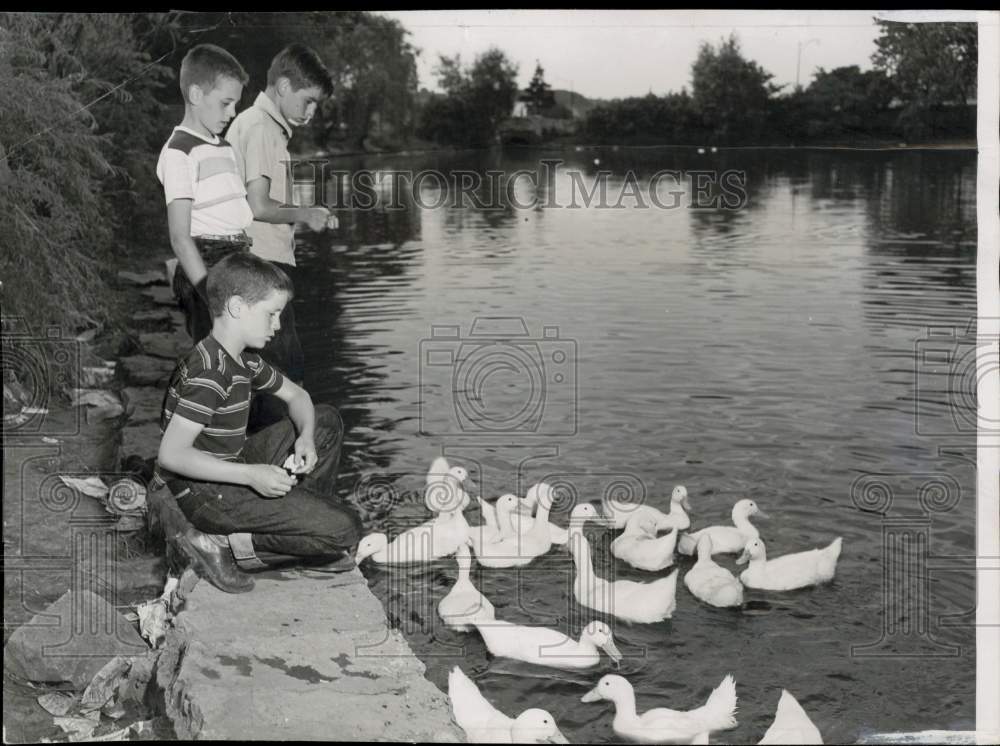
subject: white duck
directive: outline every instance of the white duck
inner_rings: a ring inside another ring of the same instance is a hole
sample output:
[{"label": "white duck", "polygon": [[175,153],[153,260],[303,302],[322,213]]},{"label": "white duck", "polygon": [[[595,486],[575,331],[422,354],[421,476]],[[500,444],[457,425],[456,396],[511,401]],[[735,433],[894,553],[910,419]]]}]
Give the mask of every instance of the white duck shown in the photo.
[{"label": "white duck", "polygon": [[372,533],[363,538],[358,546],[355,561],[359,564],[365,559],[369,557],[378,564],[405,564],[426,562],[448,556],[456,552],[459,546],[465,545],[470,539],[469,527],[462,512],[458,511],[444,512],[432,519],[402,533],[390,543],[385,533]]},{"label": "white duck", "polygon": [[465,732],[469,743],[568,743],[551,714],[544,710],[534,708],[524,711],[516,718],[511,718],[498,710],[484,698],[478,688],[456,665],[450,672],[448,692],[455,721]]},{"label": "white duck", "polygon": [[670,567],[674,561],[674,551],[677,539],[677,529],[673,529],[663,537],[657,537],[657,523],[655,518],[644,513],[640,513],[631,517],[626,524],[624,532],[611,545],[611,553],[636,568],[653,572]]},{"label": "white duck", "polygon": [[462,544],[457,548],[456,557],[459,569],[458,579],[450,591],[438,604],[438,614],[447,626],[458,631],[469,631],[475,619],[493,619],[495,615],[494,607],[488,599],[475,587],[470,578],[472,559],[468,544]]},{"label": "white duck", "polygon": [[[506,495],[496,500],[494,504],[490,504],[477,495],[477,499],[484,522],[479,528],[479,531],[484,541],[491,541],[498,540],[501,536],[503,532],[502,527],[502,523],[508,525],[507,532],[510,532],[509,521],[500,521],[498,504]],[[509,501],[505,500],[504,502],[505,506]]]},{"label": "white duck", "polygon": [[[510,514],[511,530],[520,532],[529,531],[534,522],[532,516],[537,508],[539,491],[548,485],[544,483],[538,483],[529,488],[524,498],[520,502],[522,508]],[[565,545],[569,539],[567,530],[549,521],[549,532],[553,544]]]},{"label": "white duck", "polygon": [[737,564],[743,564],[749,561],[749,567],[741,573],[740,579],[746,587],[765,590],[782,591],[805,587],[833,580],[842,546],[842,537],[837,537],[828,547],[791,554],[767,560],[765,543],[759,538],[749,541],[740,557],[736,560]]},{"label": "white duck", "polygon": [[754,515],[765,519],[768,515],[751,499],[736,500],[732,510],[733,526],[711,526],[689,534],[683,534],[677,544],[677,551],[683,554],[692,555],[698,550],[698,539],[705,534],[712,536],[712,554],[735,554],[742,552],[747,542],[760,536],[760,532],[750,521],[750,516]]},{"label": "white duck", "polygon": [[731,515],[734,526],[716,525],[680,536],[677,550],[684,555],[692,555],[696,554],[698,538],[706,534],[712,537],[712,553],[740,553],[748,541],[759,537],[759,531],[749,521],[750,516],[768,517],[752,499],[741,499],[734,504]]},{"label": "white duck", "polygon": [[801,744],[806,745],[823,744],[822,737],[818,729],[798,702],[788,691],[783,689],[779,701],[773,723],[758,743],[771,745],[788,744]]},{"label": "white duck", "polygon": [[[551,537],[549,533],[548,515],[552,502],[551,488],[544,484],[546,489],[539,496],[538,514],[530,530],[520,534],[487,542],[483,533],[471,532],[472,544],[478,561],[486,567],[497,568],[517,567],[527,565],[535,558],[549,551],[552,545]],[[517,498],[511,494],[498,499],[497,506],[498,516],[504,516],[516,508]]]},{"label": "white duck", "polygon": [[573,508],[570,520],[569,548],[573,557],[576,570],[574,593],[577,600],[581,605],[631,622],[650,623],[662,621],[671,617],[676,607],[676,594],[677,574],[676,570],[666,577],[652,582],[644,583],[626,580],[607,581],[596,576],[593,569],[589,544],[583,533],[584,522],[589,518],[598,518],[594,507],[588,503],[582,503]]},{"label": "white duck", "polygon": [[438,457],[433,460],[426,476],[425,485],[425,504],[428,509],[436,513],[458,509],[465,510],[471,502],[471,498],[464,489],[463,484],[469,476],[467,470],[459,466],[452,467],[444,457]]},{"label": "white duck", "polygon": [[739,580],[728,570],[717,564],[712,558],[712,540],[710,535],[705,534],[700,537],[698,544],[698,560],[684,576],[684,582],[689,591],[696,597],[707,604],[718,607],[740,606],[743,602],[743,587]]},{"label": "white duck", "polygon": [[520,501],[514,494],[506,494],[497,499],[492,505],[477,497],[485,523],[470,527],[470,544],[474,549],[477,555],[481,553],[483,545],[496,543],[506,539],[514,539],[515,535],[507,514],[516,510]]},{"label": "white duck", "polygon": [[702,707],[687,712],[662,708],[651,709],[641,715],[637,714],[634,688],[625,678],[615,675],[606,675],[601,678],[596,687],[582,697],[582,703],[609,699],[615,706],[613,729],[616,734],[639,743],[655,744],[668,743],[708,743],[708,735],[712,732],[736,727],[735,713],[737,700],[733,676],[728,674],[710,695]]},{"label": "white duck", "polygon": [[582,630],[578,641],[561,632],[548,628],[523,626],[496,620],[476,620],[475,625],[482,636],[488,649],[494,656],[511,658],[545,666],[561,668],[588,668],[600,663],[599,647],[616,663],[621,660],[621,654],[614,643],[611,629],[603,622],[593,621]]},{"label": "white duck", "polygon": [[656,521],[656,531],[669,530],[675,528],[682,531],[690,527],[690,519],[687,513],[691,508],[686,488],[681,484],[673,488],[671,496],[669,513],[665,513],[647,504],[637,505],[608,498],[603,501],[603,512],[606,517],[613,521],[614,528],[619,529],[624,527],[633,515],[642,515],[652,518]]}]

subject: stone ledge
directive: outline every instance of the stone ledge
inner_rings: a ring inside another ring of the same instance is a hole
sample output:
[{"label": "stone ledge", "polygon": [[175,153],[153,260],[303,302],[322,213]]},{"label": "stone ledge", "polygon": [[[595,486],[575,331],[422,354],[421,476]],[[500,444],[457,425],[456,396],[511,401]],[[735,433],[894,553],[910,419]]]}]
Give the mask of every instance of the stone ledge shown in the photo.
[{"label": "stone ledge", "polygon": [[425,669],[398,631],[388,629],[383,611],[358,570],[340,575],[327,575],[302,569],[257,574],[257,586],[249,594],[227,595],[202,582],[194,589],[168,638],[159,676],[169,715],[180,738],[420,741],[461,741],[464,737],[451,717],[447,696],[424,678]]}]

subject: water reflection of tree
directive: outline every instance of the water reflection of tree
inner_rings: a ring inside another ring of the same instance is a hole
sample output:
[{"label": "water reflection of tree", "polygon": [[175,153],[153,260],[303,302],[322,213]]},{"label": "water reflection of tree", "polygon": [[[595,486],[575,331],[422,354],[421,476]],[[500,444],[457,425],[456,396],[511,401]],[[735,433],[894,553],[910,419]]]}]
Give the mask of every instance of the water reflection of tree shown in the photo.
[{"label": "water reflection of tree", "polygon": [[895,154],[871,170],[866,216],[869,225],[866,249],[871,258],[863,281],[865,289],[862,301],[866,317],[871,323],[911,326],[923,323],[963,325],[975,315],[976,231],[976,154],[972,152],[912,152]]},{"label": "water reflection of tree", "polygon": [[[878,197],[868,202],[869,218],[875,233],[880,236],[936,240],[944,248],[973,253],[976,234],[975,198],[976,154],[972,152],[917,152],[897,154],[885,162],[884,167],[874,172],[873,193]],[[920,254],[920,244],[910,244]]]},{"label": "water reflection of tree", "polygon": [[[315,402],[330,403],[339,409],[346,430],[338,487],[341,497],[352,498],[368,474],[379,473],[385,488],[392,491],[398,476],[388,474],[399,448],[390,434],[398,424],[390,419],[375,419],[372,402],[385,402],[383,352],[366,345],[342,323],[346,296],[352,295],[352,306],[365,303],[366,287],[372,287],[371,296],[380,313],[387,313],[386,294],[377,287],[382,278],[395,278],[394,287],[412,284],[412,267],[420,261],[421,212],[404,190],[401,194],[402,209],[388,209],[383,203],[370,210],[337,209],[341,227],[333,234],[304,233],[299,239],[299,281],[296,291],[297,328],[306,354],[306,384]],[[360,505],[367,524],[382,517],[376,511],[392,505]],[[354,169],[365,166],[359,161],[350,164]]]}]

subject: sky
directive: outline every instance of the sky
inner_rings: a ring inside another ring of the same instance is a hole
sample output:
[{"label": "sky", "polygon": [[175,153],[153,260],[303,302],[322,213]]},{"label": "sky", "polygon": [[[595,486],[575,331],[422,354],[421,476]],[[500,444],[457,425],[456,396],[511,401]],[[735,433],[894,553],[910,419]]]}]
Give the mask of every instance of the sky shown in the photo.
[{"label": "sky", "polygon": [[418,58],[419,86],[438,91],[434,70],[440,55],[459,55],[468,63],[491,46],[500,47],[519,67],[519,85],[526,87],[539,60],[545,71],[545,78],[551,87],[576,91],[589,97],[606,99],[690,89],[690,68],[702,41],[716,42],[734,32],[739,36],[744,56],[753,60],[774,75],[773,83],[795,85],[797,60],[801,51],[801,83],[807,85],[816,67],[832,68],[856,64],[863,70],[870,69],[878,30],[872,18],[878,11],[670,11],[472,10],[468,11],[386,11],[379,14],[399,20],[411,33],[410,42],[423,51]]}]

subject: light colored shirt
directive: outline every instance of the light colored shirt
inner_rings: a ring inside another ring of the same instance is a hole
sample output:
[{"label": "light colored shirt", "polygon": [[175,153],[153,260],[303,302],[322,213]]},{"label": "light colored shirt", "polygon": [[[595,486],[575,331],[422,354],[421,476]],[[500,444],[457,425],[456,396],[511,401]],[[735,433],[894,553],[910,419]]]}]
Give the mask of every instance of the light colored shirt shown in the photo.
[{"label": "light colored shirt", "polygon": [[192,203],[190,232],[193,237],[208,235],[230,235],[242,233],[252,222],[253,214],[246,197],[244,183],[238,171],[236,152],[227,141],[218,137],[208,138],[182,126],[177,126],[161,150],[156,169],[157,177],[163,186],[167,205],[177,199],[191,199]]},{"label": "light colored shirt", "polygon": [[[226,136],[233,146],[245,184],[265,176],[269,181],[269,197],[280,204],[287,206],[294,205],[288,179],[290,156],[287,145],[292,133],[292,128],[281,114],[276,104],[262,91],[252,106],[240,113],[232,122]],[[267,260],[295,265],[294,250],[294,224],[278,224],[254,220],[246,232],[254,239],[250,252]]]}]

